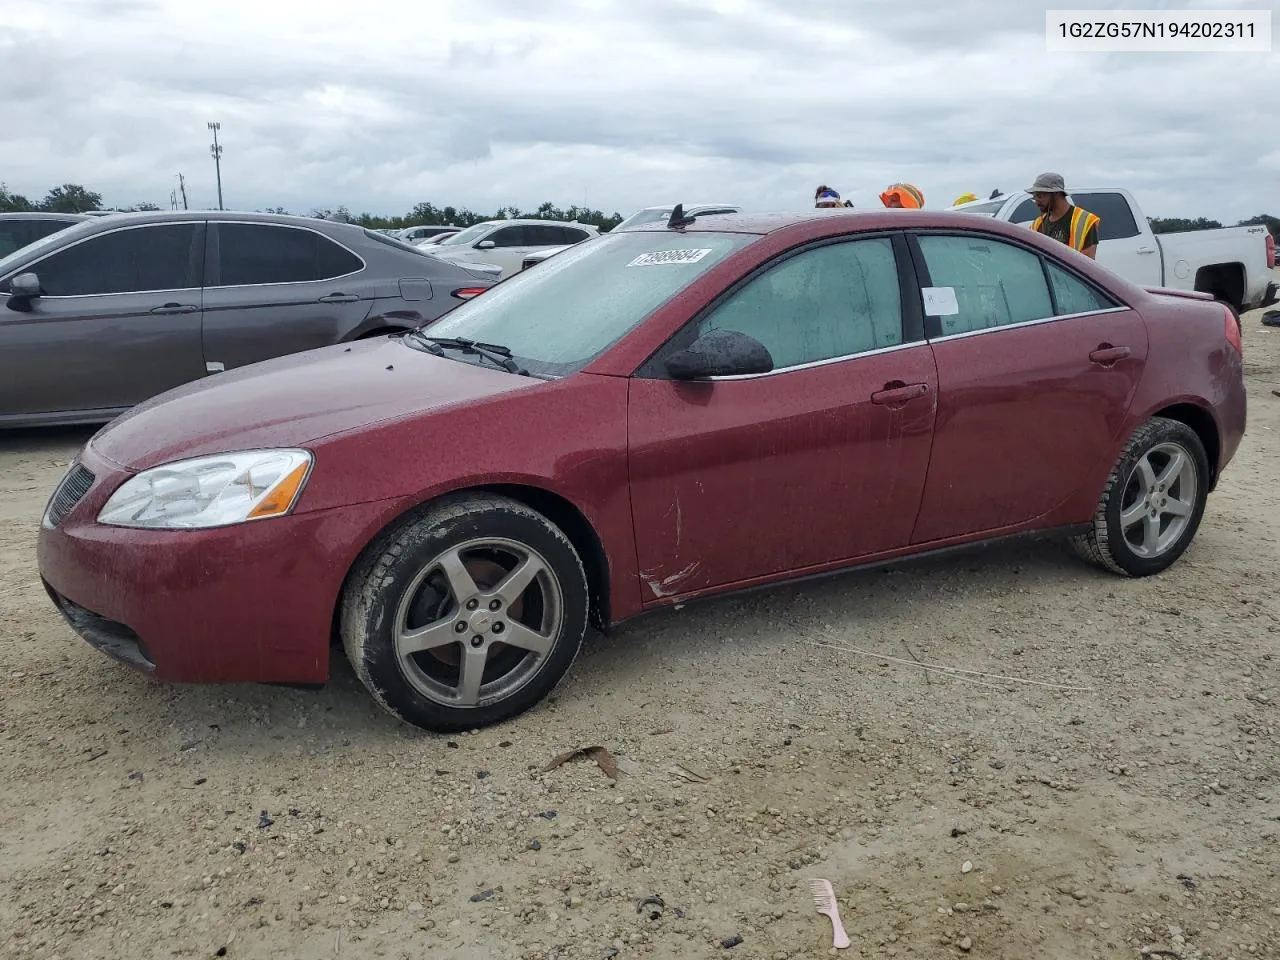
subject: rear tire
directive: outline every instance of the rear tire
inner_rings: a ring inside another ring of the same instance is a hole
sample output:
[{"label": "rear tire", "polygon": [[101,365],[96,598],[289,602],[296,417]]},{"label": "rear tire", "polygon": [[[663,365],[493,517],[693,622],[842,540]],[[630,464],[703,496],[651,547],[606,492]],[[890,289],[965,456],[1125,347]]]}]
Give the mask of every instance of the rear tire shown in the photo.
[{"label": "rear tire", "polygon": [[1191,428],[1178,421],[1156,416],[1139,427],[1133,434],[1106,482],[1089,532],[1071,539],[1070,546],[1083,560],[1123,576],[1144,577],[1164,571],[1177,560],[1192,542],[1202,518],[1210,483],[1210,466],[1200,438]]},{"label": "rear tire", "polygon": [[484,727],[522,713],[547,695],[563,677],[580,650],[588,620],[588,582],[581,559],[568,538],[542,515],[517,501],[497,496],[469,494],[446,498],[406,518],[375,541],[356,564],[343,595],[340,622],[342,643],[359,679],[383,708],[407,723],[438,733]]}]

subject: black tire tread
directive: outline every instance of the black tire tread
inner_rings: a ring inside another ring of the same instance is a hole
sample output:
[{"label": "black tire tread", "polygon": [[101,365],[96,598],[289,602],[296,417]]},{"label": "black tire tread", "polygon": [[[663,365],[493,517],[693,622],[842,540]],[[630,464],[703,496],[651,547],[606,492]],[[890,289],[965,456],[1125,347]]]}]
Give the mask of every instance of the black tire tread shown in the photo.
[{"label": "black tire tread", "polygon": [[1127,467],[1134,454],[1152,446],[1172,429],[1190,429],[1179,421],[1161,417],[1153,417],[1142,424],[1134,431],[1109,474],[1098,501],[1089,532],[1070,538],[1068,544],[1076,555],[1086,562],[1120,576],[1131,577],[1136,576],[1120,565],[1115,558],[1110,542],[1110,533],[1106,514],[1114,488],[1126,481]]},{"label": "black tire tread", "polygon": [[[373,679],[366,661],[369,634],[366,627],[371,615],[390,583],[393,569],[406,550],[429,537],[443,535],[483,511],[502,511],[519,515],[540,525],[569,551],[575,562],[583,584],[587,584],[587,575],[577,550],[561,530],[540,513],[514,499],[490,494],[465,494],[445,498],[412,511],[390,527],[371,543],[354,566],[344,591],[339,626],[344,651],[357,677],[380,707],[405,723],[413,723],[392,701]],[[585,637],[585,626],[577,637],[565,639],[575,646],[569,665],[578,657]],[[476,722],[457,723],[452,729],[458,731],[474,728]]]}]

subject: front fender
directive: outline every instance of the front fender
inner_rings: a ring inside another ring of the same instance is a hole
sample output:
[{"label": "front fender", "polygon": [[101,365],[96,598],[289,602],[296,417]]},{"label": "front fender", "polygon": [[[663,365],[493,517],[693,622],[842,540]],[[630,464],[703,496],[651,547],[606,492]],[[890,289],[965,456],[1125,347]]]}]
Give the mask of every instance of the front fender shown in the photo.
[{"label": "front fender", "polygon": [[516,486],[544,492],[571,504],[592,528],[606,557],[613,614],[620,619],[639,609],[640,600],[629,482],[626,429],[627,379],[580,374],[550,383],[533,381],[530,388],[360,427],[312,443],[317,462],[299,504],[300,511],[322,510],[356,502],[381,501],[398,504],[396,517],[447,494],[478,488]]}]

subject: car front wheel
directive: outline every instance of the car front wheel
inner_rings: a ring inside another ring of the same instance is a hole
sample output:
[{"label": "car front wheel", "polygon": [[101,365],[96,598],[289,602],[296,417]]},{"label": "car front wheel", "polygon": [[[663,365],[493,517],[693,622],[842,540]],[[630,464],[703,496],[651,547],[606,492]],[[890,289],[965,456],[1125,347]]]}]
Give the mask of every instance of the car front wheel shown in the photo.
[{"label": "car front wheel", "polygon": [[1081,558],[1118,574],[1139,577],[1161,572],[1173,564],[1189,546],[1200,524],[1208,493],[1210,470],[1205,450],[1197,434],[1184,423],[1156,416],[1137,428],[1107,480],[1090,531],[1070,541]]},{"label": "car front wheel", "polygon": [[433,731],[448,732],[481,727],[515,716],[545,697],[565,674],[581,647],[588,619],[588,583],[581,559],[568,538],[543,516],[515,500],[489,495],[465,495],[440,501],[408,518],[375,541],[357,564],[344,592],[340,628],[344,647],[357,675],[380,705],[405,722]]}]

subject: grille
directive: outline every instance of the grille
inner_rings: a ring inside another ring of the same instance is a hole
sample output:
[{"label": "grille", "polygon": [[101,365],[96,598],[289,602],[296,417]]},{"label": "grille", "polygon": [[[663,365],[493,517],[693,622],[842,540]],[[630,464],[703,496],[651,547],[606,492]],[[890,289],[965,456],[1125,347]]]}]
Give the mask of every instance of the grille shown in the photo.
[{"label": "grille", "polygon": [[93,473],[81,465],[77,463],[74,468],[65,476],[52,497],[46,512],[47,521],[51,527],[56,527],[85,495],[93,484],[95,477]]}]

